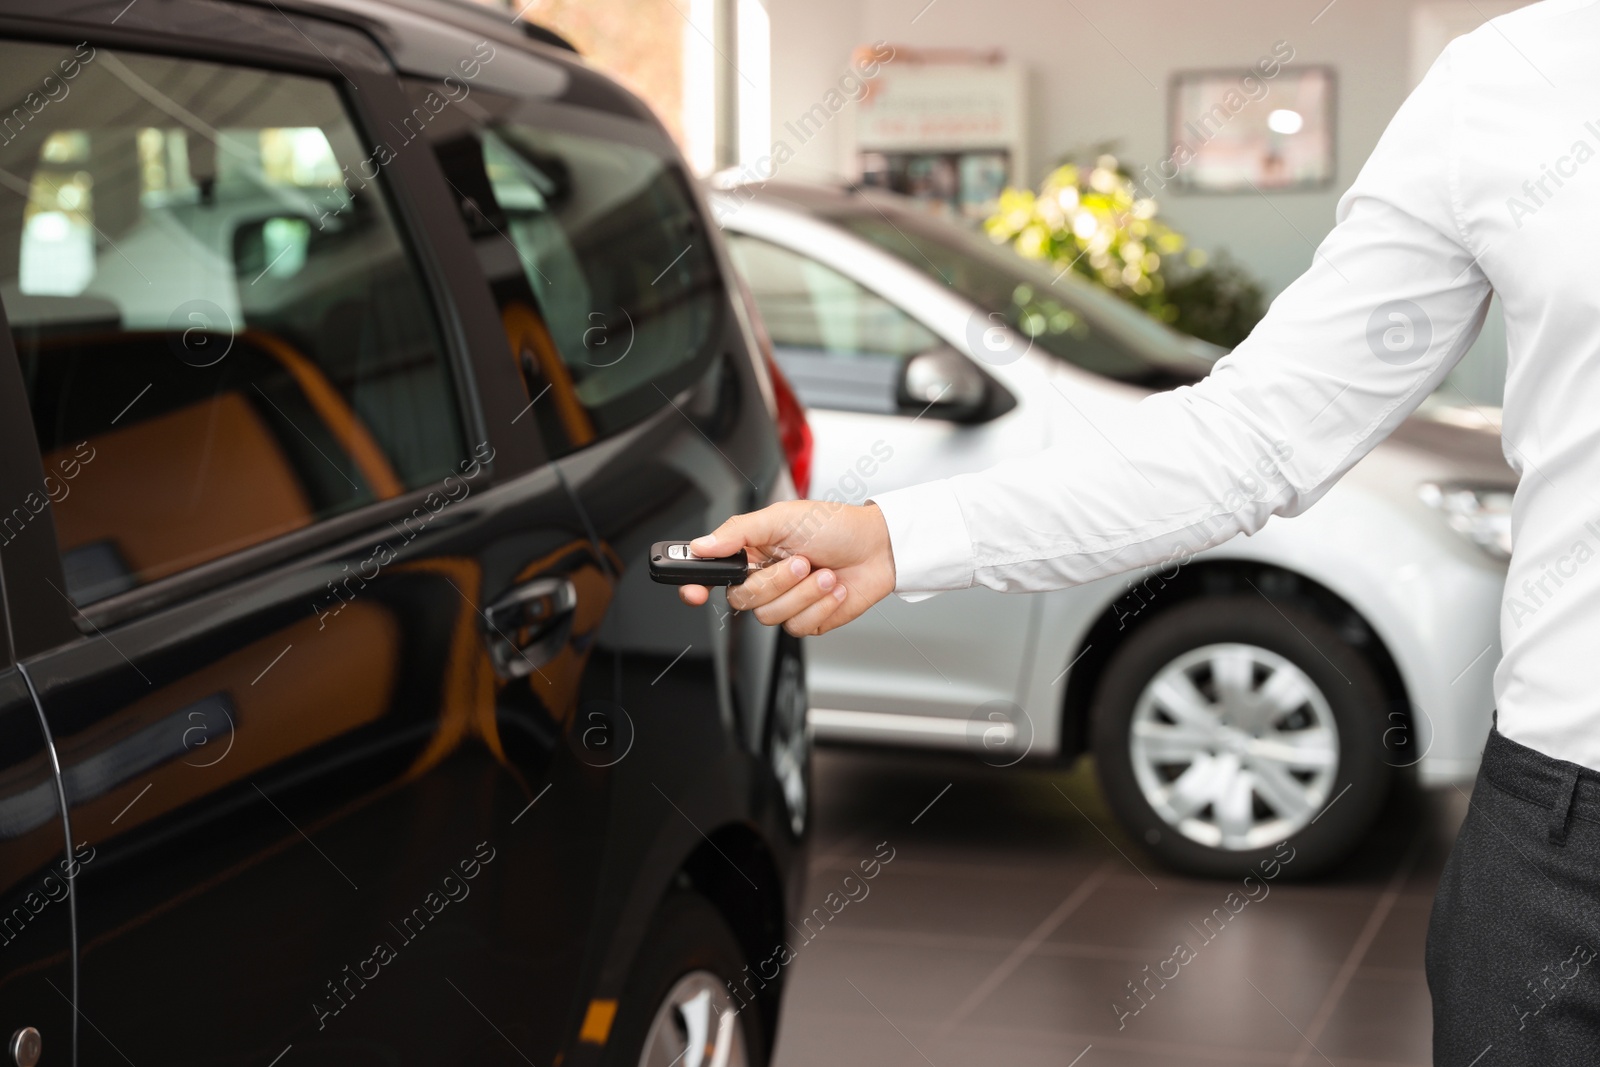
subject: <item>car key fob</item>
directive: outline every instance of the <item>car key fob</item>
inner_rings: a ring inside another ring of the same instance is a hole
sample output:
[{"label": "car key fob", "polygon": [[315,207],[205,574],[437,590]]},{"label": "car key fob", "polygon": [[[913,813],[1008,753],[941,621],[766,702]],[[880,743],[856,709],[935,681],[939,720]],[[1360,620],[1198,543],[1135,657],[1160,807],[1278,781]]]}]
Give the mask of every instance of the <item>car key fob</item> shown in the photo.
[{"label": "car key fob", "polygon": [[741,584],[751,570],[746,551],[742,549],[733,555],[718,557],[704,557],[696,555],[687,541],[667,541],[654,543],[650,555],[650,576],[657,584],[682,585],[728,586]]}]

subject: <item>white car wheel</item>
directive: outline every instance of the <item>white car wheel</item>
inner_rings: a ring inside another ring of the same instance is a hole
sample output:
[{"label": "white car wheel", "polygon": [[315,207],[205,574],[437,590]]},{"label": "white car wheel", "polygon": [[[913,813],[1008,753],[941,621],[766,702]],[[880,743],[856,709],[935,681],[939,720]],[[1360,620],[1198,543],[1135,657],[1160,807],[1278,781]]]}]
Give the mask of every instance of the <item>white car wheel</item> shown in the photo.
[{"label": "white car wheel", "polygon": [[1276,855],[1292,856],[1291,877],[1306,877],[1339,861],[1362,841],[1388,797],[1396,774],[1384,745],[1394,703],[1368,650],[1358,647],[1312,603],[1253,594],[1214,595],[1177,604],[1148,619],[1128,634],[1107,662],[1092,699],[1091,744],[1106,801],[1133,839],[1174,868],[1201,875],[1241,877]]},{"label": "white car wheel", "polygon": [[725,988],[724,980],[709,970],[694,970],[677,980],[658,1007],[650,1026],[638,1067],[750,1067],[738,1010]]},{"label": "white car wheel", "polygon": [[1266,648],[1242,643],[1223,643],[1196,648],[1172,661],[1150,680],[1134,709],[1129,749],[1136,778],[1147,802],[1168,826],[1202,846],[1232,850],[1256,850],[1287,839],[1308,825],[1332,796],[1339,759],[1339,731],[1326,697],[1312,679],[1291,661]]}]

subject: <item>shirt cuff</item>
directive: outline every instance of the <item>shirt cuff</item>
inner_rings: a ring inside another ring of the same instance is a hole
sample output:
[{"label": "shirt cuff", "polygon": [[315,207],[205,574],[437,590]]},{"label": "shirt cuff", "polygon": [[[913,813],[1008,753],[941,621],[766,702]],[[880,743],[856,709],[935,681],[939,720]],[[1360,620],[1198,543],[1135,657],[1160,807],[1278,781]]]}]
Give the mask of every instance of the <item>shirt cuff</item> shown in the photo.
[{"label": "shirt cuff", "polygon": [[919,599],[934,593],[972,587],[974,579],[973,552],[967,526],[954,490],[948,481],[936,481],[879,494],[871,499],[884,516],[889,533],[896,572],[895,592],[905,597]]}]

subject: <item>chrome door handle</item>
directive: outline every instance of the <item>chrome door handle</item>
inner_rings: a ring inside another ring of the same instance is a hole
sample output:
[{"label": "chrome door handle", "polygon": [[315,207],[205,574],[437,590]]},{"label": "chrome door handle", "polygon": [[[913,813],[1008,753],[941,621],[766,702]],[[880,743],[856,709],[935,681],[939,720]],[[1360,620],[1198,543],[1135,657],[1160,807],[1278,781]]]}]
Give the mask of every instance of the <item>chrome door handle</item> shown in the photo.
[{"label": "chrome door handle", "polygon": [[42,1049],[41,1035],[34,1027],[24,1027],[13,1033],[8,1046],[11,1057],[16,1067],[36,1067],[39,1061]]},{"label": "chrome door handle", "polygon": [[554,659],[565,645],[571,633],[577,602],[577,589],[569,578],[548,577],[533,580],[515,588],[490,605],[483,613],[491,662],[499,676],[510,679],[526,676]]}]

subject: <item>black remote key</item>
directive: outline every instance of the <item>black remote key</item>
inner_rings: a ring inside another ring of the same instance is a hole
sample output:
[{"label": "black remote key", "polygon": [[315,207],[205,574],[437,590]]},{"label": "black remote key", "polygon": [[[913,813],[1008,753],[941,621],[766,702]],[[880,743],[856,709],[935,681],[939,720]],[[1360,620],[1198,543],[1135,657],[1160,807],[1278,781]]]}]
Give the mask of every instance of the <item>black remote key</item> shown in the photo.
[{"label": "black remote key", "polygon": [[695,554],[689,542],[681,541],[667,541],[653,544],[650,556],[650,577],[657,583],[671,585],[731,586],[741,584],[752,570],[747,554],[743,549],[732,555],[720,557],[703,557]]}]

